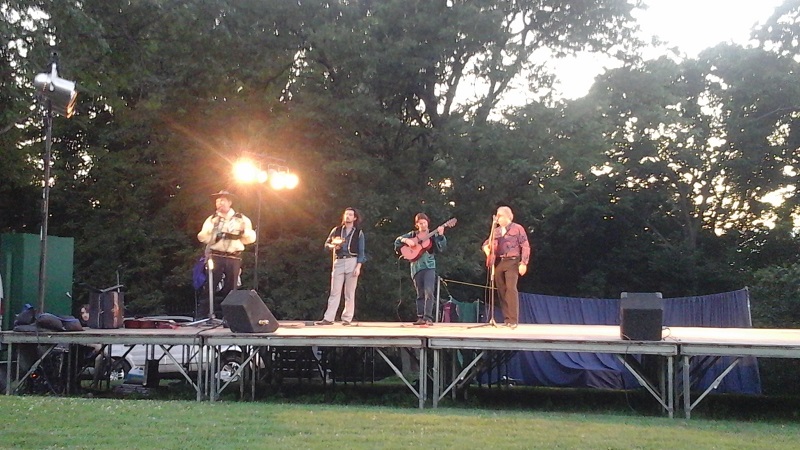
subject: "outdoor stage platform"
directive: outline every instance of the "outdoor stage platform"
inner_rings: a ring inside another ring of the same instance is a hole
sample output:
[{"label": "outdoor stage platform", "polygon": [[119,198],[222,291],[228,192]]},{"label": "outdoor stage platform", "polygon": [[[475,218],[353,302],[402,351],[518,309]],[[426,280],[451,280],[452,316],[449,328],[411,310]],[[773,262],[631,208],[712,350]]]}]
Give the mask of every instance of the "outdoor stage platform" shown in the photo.
[{"label": "outdoor stage platform", "polygon": [[[281,321],[277,332],[265,334],[236,334],[225,328],[185,327],[173,330],[153,329],[135,329],[87,330],[80,332],[49,332],[29,333],[6,331],[0,333],[0,342],[8,345],[7,368],[12,368],[18,344],[37,344],[51,347],[57,344],[116,344],[158,346],[165,350],[174,345],[196,346],[200,367],[218,367],[218,349],[233,345],[240,346],[245,357],[238,376],[256,359],[259,347],[358,347],[375,349],[417,398],[421,409],[429,398],[433,407],[462,383],[472,380],[480,362],[492,351],[544,351],[606,353],[615,355],[672,418],[676,396],[682,396],[685,417],[689,418],[692,410],[729,372],[745,356],[784,358],[800,358],[800,330],[735,328],[664,327],[662,341],[632,341],[620,339],[619,326],[597,325],[560,325],[520,324],[517,328],[470,323],[438,323],[425,328],[396,322],[358,322],[351,325],[312,326],[305,322]],[[702,356],[731,356],[737,359],[693,403],[690,397],[691,385],[689,376],[692,358]],[[432,392],[427,392],[427,382],[421,382],[416,386],[407,380],[403,373],[382,349],[401,348],[418,355],[419,380],[431,380]],[[216,400],[228,384],[209,376],[210,370],[199,370],[194,380],[187,371],[182,374],[196,390],[198,399]],[[654,355],[663,361],[661,373],[656,380],[648,379],[634,359],[627,355]],[[12,386],[30,376],[35,366],[25,374],[8,369],[6,394],[12,393]],[[476,356],[458,366],[455,353],[471,349]],[[255,377],[251,377],[251,393],[255,388]],[[240,383],[240,392],[244,395],[244,383]],[[682,357],[682,365],[675,364]]]}]

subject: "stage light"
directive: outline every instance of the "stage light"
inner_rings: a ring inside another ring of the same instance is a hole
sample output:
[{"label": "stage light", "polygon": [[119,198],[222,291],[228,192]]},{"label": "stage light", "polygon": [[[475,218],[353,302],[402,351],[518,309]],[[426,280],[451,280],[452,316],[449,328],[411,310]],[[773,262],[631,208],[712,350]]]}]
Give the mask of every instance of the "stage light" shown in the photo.
[{"label": "stage light", "polygon": [[287,189],[293,189],[297,187],[299,183],[299,178],[296,174],[292,173],[287,173],[286,176],[285,184]]},{"label": "stage light", "polygon": [[[258,206],[255,230],[257,235],[254,252],[253,289],[258,290],[260,243],[262,235],[261,231],[262,205],[262,185],[268,182],[271,190],[294,189],[299,183],[299,177],[295,174],[290,173],[283,159],[271,157],[261,154],[247,152],[232,166],[235,177],[239,182],[249,184],[258,184],[256,191],[258,198]],[[266,170],[261,169],[265,163]]]},{"label": "stage light", "polygon": [[54,112],[68,118],[74,114],[77,97],[76,83],[59,77],[57,70],[57,53],[52,53],[51,58],[51,73],[41,73],[36,75],[33,83],[37,91],[37,96],[44,100],[45,111],[44,118],[46,134],[45,141],[45,152],[43,156],[44,175],[43,180],[42,211],[42,217],[40,237],[40,252],[38,290],[38,296],[39,312],[45,312],[45,305],[47,270],[47,244],[49,221],[50,173],[52,158],[52,125]]},{"label": "stage light", "polygon": [[234,176],[240,181],[246,183],[252,183],[260,180],[260,170],[251,160],[243,159],[236,162],[233,167]]},{"label": "stage light", "polygon": [[53,62],[51,68],[51,72],[37,74],[34,79],[34,84],[41,96],[50,101],[53,111],[69,119],[74,113],[77,98],[76,83],[59,77],[57,73],[57,64]]},{"label": "stage light", "polygon": [[283,172],[277,171],[271,171],[268,180],[269,178],[270,187],[275,190],[281,190],[285,188],[285,176]]}]

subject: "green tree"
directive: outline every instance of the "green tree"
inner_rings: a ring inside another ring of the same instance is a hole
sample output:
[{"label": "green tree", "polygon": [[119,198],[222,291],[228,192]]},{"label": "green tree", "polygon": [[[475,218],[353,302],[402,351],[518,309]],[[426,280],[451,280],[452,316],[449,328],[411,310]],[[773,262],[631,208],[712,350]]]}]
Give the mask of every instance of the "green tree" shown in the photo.
[{"label": "green tree", "polygon": [[753,288],[751,288],[751,294],[753,301],[752,313],[754,326],[774,328],[796,328],[800,327],[800,279],[800,264],[795,263],[783,266],[776,265],[755,271],[753,275]]},{"label": "green tree", "polygon": [[[509,125],[489,120],[518,79],[544,94],[550,79],[532,60],[533,52],[547,50],[558,56],[583,49],[613,52],[632,45],[630,12],[636,5],[620,0],[599,0],[577,4],[569,1],[472,2],[416,1],[302,2],[266,1],[112,2],[91,0],[79,2],[18,2],[15,9],[38,8],[47,15],[33,32],[27,59],[46,61],[51,50],[58,50],[65,73],[81,85],[79,112],[72,120],[59,122],[51,221],[54,233],[76,237],[76,275],[95,285],[110,284],[120,265],[133,312],[153,312],[187,302],[190,267],[200,250],[193,236],[210,208],[206,195],[226,186],[244,192],[234,207],[254,217],[261,198],[264,296],[284,317],[307,317],[322,309],[327,289],[328,257],[319,249],[328,229],[337,222],[345,205],[359,206],[367,219],[370,259],[359,293],[360,318],[395,317],[397,280],[406,279],[406,270],[393,262],[391,239],[409,228],[412,215],[422,209],[437,219],[457,215],[465,225],[451,235],[458,248],[443,260],[444,270],[472,276],[480,272],[479,243],[486,231],[482,213],[521,190],[516,208],[522,219],[535,215],[538,172],[552,173],[541,145],[508,139]],[[243,150],[282,158],[302,175],[301,188],[291,193],[274,193],[234,184],[227,167]],[[470,79],[483,86],[472,101],[459,100]],[[22,148],[33,155],[37,141]],[[31,69],[19,77],[30,80]]]}]

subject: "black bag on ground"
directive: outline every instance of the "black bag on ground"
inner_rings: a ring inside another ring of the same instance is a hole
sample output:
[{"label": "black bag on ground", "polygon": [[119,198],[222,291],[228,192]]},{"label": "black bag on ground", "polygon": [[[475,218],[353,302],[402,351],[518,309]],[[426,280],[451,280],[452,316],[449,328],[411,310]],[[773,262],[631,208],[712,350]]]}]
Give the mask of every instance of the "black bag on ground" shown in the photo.
[{"label": "black bag on ground", "polygon": [[98,329],[109,329],[120,328],[123,326],[124,308],[124,293],[115,291],[105,292],[92,293],[90,297],[89,308],[89,316],[88,327]]}]

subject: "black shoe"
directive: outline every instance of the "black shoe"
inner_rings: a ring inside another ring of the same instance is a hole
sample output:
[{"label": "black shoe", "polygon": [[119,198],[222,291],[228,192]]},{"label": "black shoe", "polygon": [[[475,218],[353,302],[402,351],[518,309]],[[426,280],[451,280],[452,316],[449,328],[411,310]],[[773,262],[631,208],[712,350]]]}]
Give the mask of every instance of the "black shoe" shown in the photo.
[{"label": "black shoe", "polygon": [[415,325],[419,326],[422,325],[426,325],[426,321],[424,319],[420,318],[419,318],[412,324]]},{"label": "black shoe", "polygon": [[344,326],[350,326],[351,324],[351,322],[349,321],[343,321],[342,324]]},{"label": "black shoe", "polygon": [[315,325],[333,325],[333,323],[332,321],[328,321],[323,319],[324,320],[314,322]]}]

